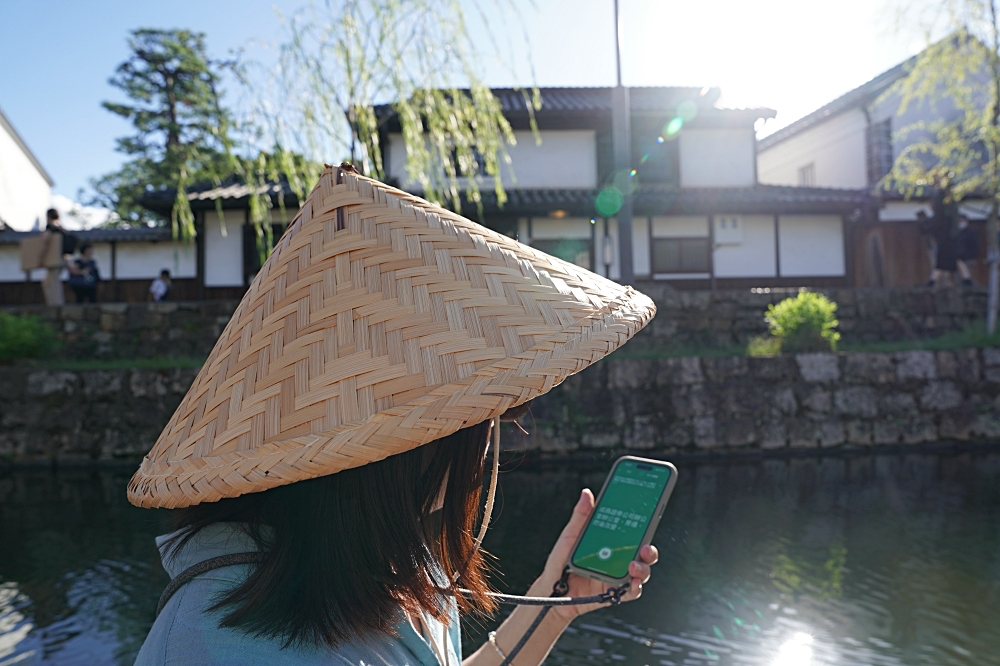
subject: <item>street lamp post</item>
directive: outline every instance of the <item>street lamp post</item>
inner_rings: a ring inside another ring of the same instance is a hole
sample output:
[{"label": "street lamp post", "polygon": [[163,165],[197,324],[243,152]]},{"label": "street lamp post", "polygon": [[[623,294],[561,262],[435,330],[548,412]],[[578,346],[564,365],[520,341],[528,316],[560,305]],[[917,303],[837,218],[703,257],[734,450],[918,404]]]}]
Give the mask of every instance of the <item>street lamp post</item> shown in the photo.
[{"label": "street lamp post", "polygon": [[619,10],[619,0],[614,0],[617,83],[613,96],[612,117],[612,135],[616,181],[622,187],[623,203],[617,215],[620,274],[620,283],[629,284],[634,281],[632,241],[632,218],[633,200],[630,174],[631,170],[631,160],[630,149],[631,141],[629,89],[622,84],[622,49],[623,25]]}]

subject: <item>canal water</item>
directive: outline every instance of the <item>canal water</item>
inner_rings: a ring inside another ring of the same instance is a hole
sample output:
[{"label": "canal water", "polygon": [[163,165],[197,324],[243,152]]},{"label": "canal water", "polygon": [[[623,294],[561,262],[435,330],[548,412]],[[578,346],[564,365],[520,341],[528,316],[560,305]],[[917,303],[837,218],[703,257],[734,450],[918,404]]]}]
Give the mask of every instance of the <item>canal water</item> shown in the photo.
[{"label": "canal water", "polygon": [[[1000,454],[960,454],[774,460],[744,464],[680,464],[679,481],[656,538],[662,557],[640,601],[579,618],[557,645],[547,663],[578,664],[818,666],[1000,664]],[[162,531],[163,513],[132,508],[124,499],[127,472],[106,471],[0,471],[0,664],[131,664],[152,621],[156,600],[165,582],[152,539]],[[500,589],[521,592],[539,570],[581,487],[598,488],[605,470],[513,470],[503,475],[499,512],[485,544],[498,558]],[[466,622],[466,646],[475,647],[494,623]]]}]

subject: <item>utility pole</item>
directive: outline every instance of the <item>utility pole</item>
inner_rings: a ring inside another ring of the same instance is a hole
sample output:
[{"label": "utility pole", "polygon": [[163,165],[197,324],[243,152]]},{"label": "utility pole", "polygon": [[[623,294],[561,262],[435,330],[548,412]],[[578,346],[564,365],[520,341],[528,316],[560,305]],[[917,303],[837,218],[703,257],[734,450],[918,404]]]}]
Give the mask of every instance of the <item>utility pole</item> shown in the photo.
[{"label": "utility pole", "polygon": [[614,91],[612,113],[612,134],[614,161],[615,181],[623,187],[623,203],[617,215],[620,274],[620,283],[630,284],[634,281],[632,241],[632,218],[633,202],[629,174],[632,168],[630,150],[631,138],[629,89],[622,84],[622,51],[623,25],[619,10],[619,0],[614,0],[616,57],[617,65],[617,86]]}]

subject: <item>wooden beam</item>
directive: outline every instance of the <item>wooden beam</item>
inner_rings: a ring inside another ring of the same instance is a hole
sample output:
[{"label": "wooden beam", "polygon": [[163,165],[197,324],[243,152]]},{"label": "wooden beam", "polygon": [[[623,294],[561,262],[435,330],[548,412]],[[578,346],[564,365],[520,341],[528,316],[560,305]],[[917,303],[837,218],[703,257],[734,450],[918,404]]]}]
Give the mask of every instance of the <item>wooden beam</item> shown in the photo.
[{"label": "wooden beam", "polygon": [[779,217],[776,213],[774,216],[774,232],[775,254],[775,266],[776,272],[775,277],[781,278],[780,244],[780,234]]},{"label": "wooden beam", "polygon": [[111,241],[111,270],[112,292],[112,300],[117,303],[120,299],[117,273],[117,241]]},{"label": "wooden beam", "polygon": [[197,296],[199,300],[205,300],[205,234],[207,233],[205,219],[206,215],[205,211],[200,211],[196,220],[196,235],[195,239],[196,247],[196,264]]}]

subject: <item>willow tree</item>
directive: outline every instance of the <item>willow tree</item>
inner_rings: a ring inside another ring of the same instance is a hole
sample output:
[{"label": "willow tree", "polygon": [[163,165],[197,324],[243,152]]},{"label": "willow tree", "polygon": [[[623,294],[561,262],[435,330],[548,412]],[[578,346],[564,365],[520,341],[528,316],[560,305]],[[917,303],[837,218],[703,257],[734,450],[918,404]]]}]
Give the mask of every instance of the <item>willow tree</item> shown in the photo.
[{"label": "willow tree", "polygon": [[[266,68],[258,60],[244,60],[238,70],[247,95],[241,126],[243,144],[268,147],[254,160],[243,160],[243,174],[254,192],[264,192],[263,182],[285,177],[301,201],[318,176],[319,164],[349,159],[364,173],[382,180],[387,174],[380,131],[390,116],[377,110],[390,107],[401,128],[407,155],[407,179],[421,186],[425,198],[460,210],[464,200],[481,206],[482,187],[491,187],[500,206],[507,199],[500,176],[501,166],[510,163],[507,147],[515,143],[515,136],[500,104],[480,77],[483,46],[502,57],[494,32],[498,26],[517,26],[520,19],[513,0],[485,0],[485,4],[443,0],[349,0],[312,6],[284,19],[286,33],[273,64]],[[259,194],[251,205],[251,217],[258,224],[266,219],[269,202]],[[522,92],[530,114],[540,106],[537,89]],[[473,35],[484,33],[489,39],[477,40]]]},{"label": "willow tree", "polygon": [[984,198],[990,202],[987,224],[989,273],[987,323],[989,334],[995,332],[1000,301],[1000,281],[998,237],[998,207],[1000,203],[1000,25],[997,21],[996,0],[947,0],[935,4],[941,17],[955,28],[950,36],[929,46],[914,58],[907,74],[886,93],[899,97],[899,116],[916,107],[922,118],[895,131],[894,142],[903,145],[883,183],[887,189],[896,189],[907,197],[920,196],[944,189],[944,195],[956,203],[968,197]]}]

